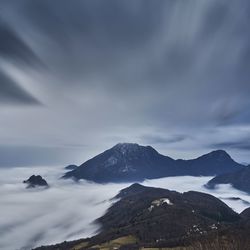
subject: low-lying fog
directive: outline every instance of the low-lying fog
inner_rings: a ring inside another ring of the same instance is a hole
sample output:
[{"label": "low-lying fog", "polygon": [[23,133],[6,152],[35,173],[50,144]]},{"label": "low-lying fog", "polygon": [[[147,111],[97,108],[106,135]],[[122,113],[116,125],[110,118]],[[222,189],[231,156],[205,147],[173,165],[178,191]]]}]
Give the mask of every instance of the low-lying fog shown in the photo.
[{"label": "low-lying fog", "polygon": [[[28,249],[37,246],[92,236],[100,228],[93,221],[105,213],[111,203],[109,199],[115,196],[119,190],[131,184],[107,184],[103,185],[91,183],[83,181],[76,185],[73,181],[59,179],[65,170],[61,168],[53,168],[41,167],[39,168],[22,168],[0,169],[0,194],[1,198],[0,205],[0,248],[5,250]],[[186,176],[182,177],[172,177],[153,180],[147,180],[142,184],[149,186],[161,187],[182,192],[192,190],[210,193],[220,198],[237,212],[240,212],[249,206],[250,197],[244,193],[236,190],[228,185],[222,185],[216,190],[207,190],[202,186],[212,177],[195,177]],[[41,174],[47,181],[50,186],[50,189],[26,189],[26,185],[21,182],[33,174]],[[230,200],[229,197],[239,197],[243,200]]]}]

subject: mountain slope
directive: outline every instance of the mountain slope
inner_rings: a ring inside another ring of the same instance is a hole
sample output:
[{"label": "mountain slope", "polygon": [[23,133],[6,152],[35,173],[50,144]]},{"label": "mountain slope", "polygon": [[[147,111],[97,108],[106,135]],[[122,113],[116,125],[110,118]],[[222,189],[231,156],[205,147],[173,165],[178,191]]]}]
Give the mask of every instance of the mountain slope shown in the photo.
[{"label": "mountain slope", "polygon": [[213,250],[245,250],[250,249],[250,240],[248,236],[250,232],[249,216],[247,210],[240,215],[236,213],[224,203],[218,199],[210,195],[198,192],[191,191],[182,194],[177,192],[159,188],[145,187],[138,184],[134,184],[120,192],[115,198],[120,199],[113,204],[104,216],[96,221],[102,225],[100,232],[95,236],[89,239],[85,239],[67,243],[67,242],[58,245],[38,248],[39,250],[66,249],[90,249],[95,250],[113,249],[128,250],[149,248],[159,250],[160,248],[184,250],[202,250],[206,249]]},{"label": "mountain slope", "polygon": [[125,182],[140,181],[146,179],[151,179],[172,176],[190,175],[197,176],[201,175],[206,176],[216,175],[218,174],[236,171],[243,166],[234,161],[226,152],[221,150],[215,151],[192,160],[175,160],[169,157],[160,154],[150,146],[141,146],[137,144],[127,143],[120,143],[84,163],[75,169],[67,173],[63,176],[64,178],[85,179],[97,182]]},{"label": "mountain slope", "polygon": [[219,175],[210,180],[206,185],[207,188],[211,188],[212,189],[216,187],[216,185],[221,184],[230,184],[235,188],[245,192],[250,193],[250,168],[249,166],[235,172]]},{"label": "mountain slope", "polygon": [[160,239],[167,242],[171,239],[184,237],[190,234],[196,235],[200,235],[200,232],[209,231],[216,227],[220,227],[223,222],[230,223],[239,220],[239,216],[230,208],[220,200],[210,195],[198,192],[190,191],[182,194],[177,192],[159,188],[146,187],[136,184],[121,191],[117,197],[121,199],[113,205],[105,215],[98,220],[103,226],[102,230],[107,237],[118,230],[120,235],[135,235],[138,239],[151,242],[156,239]]}]

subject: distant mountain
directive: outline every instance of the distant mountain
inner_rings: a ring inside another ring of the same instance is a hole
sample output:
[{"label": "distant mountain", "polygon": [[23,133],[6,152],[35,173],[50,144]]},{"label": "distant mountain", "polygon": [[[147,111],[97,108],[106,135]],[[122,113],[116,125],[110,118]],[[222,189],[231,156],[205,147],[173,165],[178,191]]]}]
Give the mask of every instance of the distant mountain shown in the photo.
[{"label": "distant mountain", "polygon": [[101,224],[101,229],[97,235],[88,239],[82,239],[71,242],[65,242],[57,245],[37,248],[37,250],[74,249],[80,249],[84,250],[91,249],[95,250],[110,249],[130,250],[147,249],[161,249],[202,250],[206,249],[213,250],[246,250],[250,249],[250,240],[249,236],[250,230],[250,219],[248,210],[246,210],[240,215],[236,213],[224,203],[218,199],[210,195],[198,192],[191,191],[182,194],[177,192],[164,189],[148,187],[142,186],[138,184],[133,185],[121,191],[115,198],[119,198],[101,218],[96,221]]},{"label": "distant mountain", "polygon": [[140,181],[146,179],[151,179],[172,176],[190,175],[195,176],[203,175],[204,176],[209,176],[238,170],[242,165],[235,162],[226,152],[221,150],[215,151],[192,160],[175,160],[167,156],[159,154],[155,149],[150,146],[141,146],[137,144],[127,143],[120,143],[84,163],[77,168],[67,173],[63,176],[64,178],[85,179],[97,182],[113,182]]},{"label": "distant mountain", "polygon": [[33,188],[39,186],[48,187],[48,184],[45,179],[44,179],[39,175],[33,175],[29,177],[29,179],[23,181],[23,183],[28,184],[27,187],[28,188]]},{"label": "distant mountain", "polygon": [[224,173],[233,172],[244,166],[234,161],[226,151],[222,150],[217,150],[201,156],[195,159],[189,160],[178,160],[176,161],[179,167],[182,167],[187,169],[186,174],[191,173],[191,175],[200,175],[207,176],[216,175]]},{"label": "distant mountain", "polygon": [[217,176],[210,180],[206,185],[207,188],[211,188],[212,189],[216,187],[216,185],[221,184],[230,184],[235,188],[245,192],[250,193],[250,167],[248,166],[235,172],[223,174]]}]

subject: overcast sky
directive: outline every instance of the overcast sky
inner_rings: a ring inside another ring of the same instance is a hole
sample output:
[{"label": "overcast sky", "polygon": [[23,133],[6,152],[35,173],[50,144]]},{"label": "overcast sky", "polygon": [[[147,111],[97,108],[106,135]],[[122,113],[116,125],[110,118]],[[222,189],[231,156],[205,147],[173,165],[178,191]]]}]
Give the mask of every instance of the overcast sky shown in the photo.
[{"label": "overcast sky", "polygon": [[87,159],[119,142],[137,142],[144,145],[152,145],[160,152],[176,158],[192,158],[215,149],[224,149],[240,162],[250,163],[250,40],[250,0],[189,0],[185,1],[159,0],[52,0],[0,0],[0,166],[58,165],[72,163],[80,164]]}]

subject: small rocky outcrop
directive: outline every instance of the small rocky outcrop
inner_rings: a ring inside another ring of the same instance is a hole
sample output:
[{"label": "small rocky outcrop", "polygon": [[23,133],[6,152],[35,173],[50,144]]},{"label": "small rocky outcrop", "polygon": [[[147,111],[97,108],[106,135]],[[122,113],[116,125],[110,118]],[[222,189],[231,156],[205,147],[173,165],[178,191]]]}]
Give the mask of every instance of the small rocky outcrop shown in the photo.
[{"label": "small rocky outcrop", "polygon": [[23,183],[27,184],[27,188],[31,188],[40,187],[38,186],[43,187],[47,187],[49,186],[46,180],[44,179],[39,175],[33,175],[29,177],[29,179],[23,181]]}]

